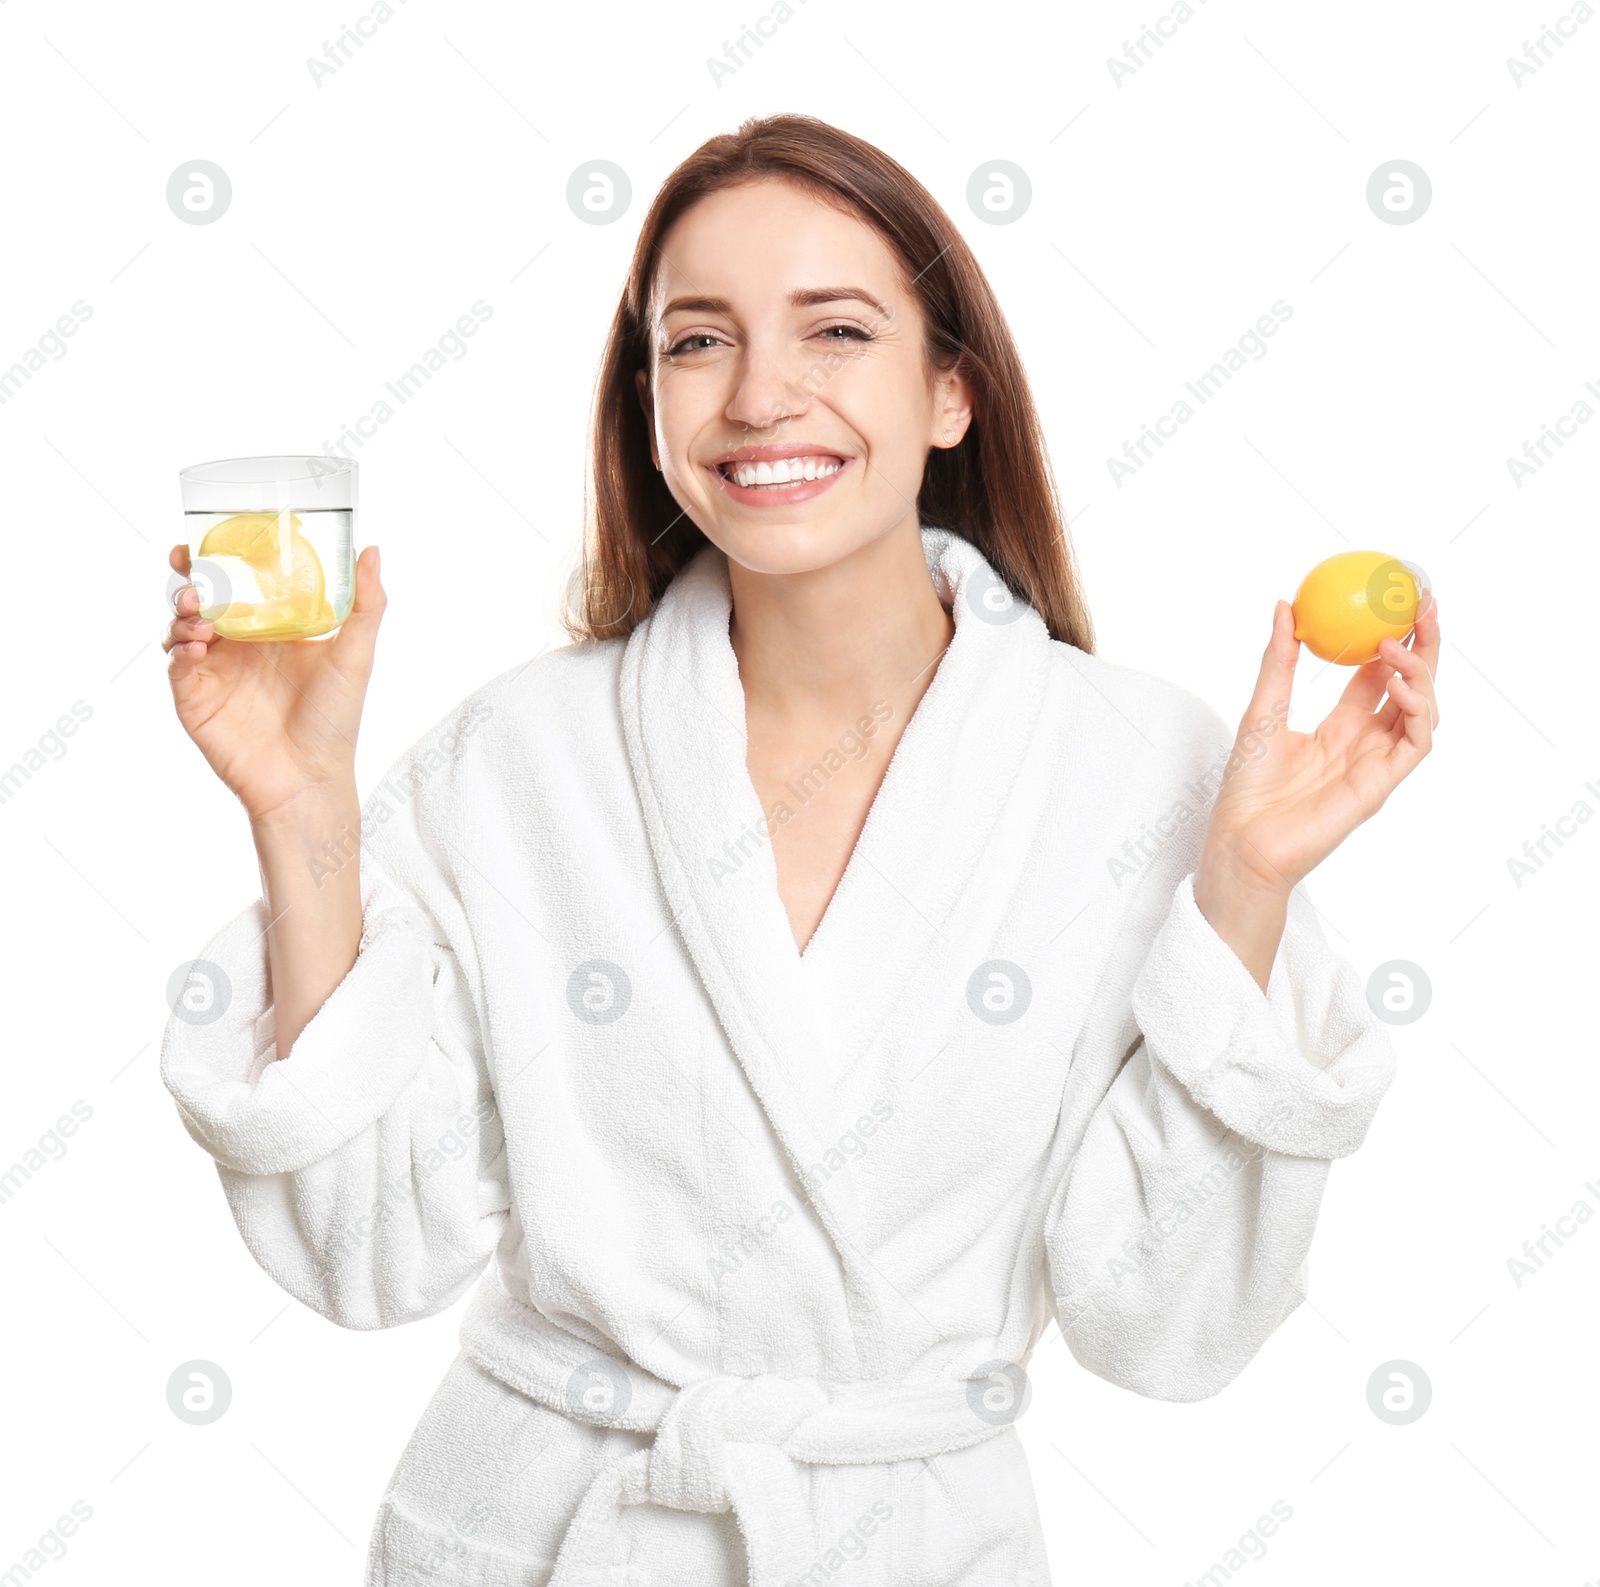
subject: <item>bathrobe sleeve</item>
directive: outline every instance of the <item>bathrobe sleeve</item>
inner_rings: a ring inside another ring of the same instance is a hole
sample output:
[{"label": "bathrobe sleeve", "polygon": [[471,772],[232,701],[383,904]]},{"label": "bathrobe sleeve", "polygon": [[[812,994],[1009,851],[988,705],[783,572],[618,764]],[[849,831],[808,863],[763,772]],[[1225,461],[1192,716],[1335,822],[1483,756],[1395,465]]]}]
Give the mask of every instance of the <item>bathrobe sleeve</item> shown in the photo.
[{"label": "bathrobe sleeve", "polygon": [[262,900],[249,905],[206,944],[192,967],[199,1002],[222,1010],[203,1024],[175,1013],[165,1032],[160,1070],[188,1132],[214,1158],[231,1213],[253,1257],[279,1285],[336,1324],[360,1330],[393,1326],[436,1313],[456,1300],[486,1266],[511,1207],[504,1138],[486,1063],[475,992],[463,963],[459,905],[407,814],[374,832],[365,819],[360,862],[364,926],[357,960],[298,1036],[287,1057],[277,1060]]},{"label": "bathrobe sleeve", "polygon": [[[1184,1402],[1212,1396],[1232,1381],[1306,1292],[1306,1260],[1331,1162],[1359,1148],[1396,1067],[1387,1029],[1370,1011],[1358,972],[1330,947],[1303,883],[1295,887],[1265,993],[1196,907],[1193,888],[1209,807],[1178,828],[1141,875],[1073,1052],[1063,1101],[1062,1128],[1083,1136],[1054,1189],[1044,1228],[1045,1255],[1061,1331],[1076,1360],[1099,1376],[1151,1398]],[[1222,719],[1211,712],[1190,775],[1232,742]]]}]

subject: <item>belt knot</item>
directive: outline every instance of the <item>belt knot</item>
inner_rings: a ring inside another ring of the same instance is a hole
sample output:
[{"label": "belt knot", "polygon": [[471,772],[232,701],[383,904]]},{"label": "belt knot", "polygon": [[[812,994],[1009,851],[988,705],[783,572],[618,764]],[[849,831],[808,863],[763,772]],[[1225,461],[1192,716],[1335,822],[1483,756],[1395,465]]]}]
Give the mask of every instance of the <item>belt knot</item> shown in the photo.
[{"label": "belt knot", "polygon": [[779,1451],[797,1426],[827,1401],[827,1394],[815,1381],[765,1374],[752,1377],[712,1375],[679,1388],[661,1417],[647,1461],[634,1468],[626,1502],[651,1502],[671,1508],[712,1514],[731,1508],[729,1445],[767,1446]]}]

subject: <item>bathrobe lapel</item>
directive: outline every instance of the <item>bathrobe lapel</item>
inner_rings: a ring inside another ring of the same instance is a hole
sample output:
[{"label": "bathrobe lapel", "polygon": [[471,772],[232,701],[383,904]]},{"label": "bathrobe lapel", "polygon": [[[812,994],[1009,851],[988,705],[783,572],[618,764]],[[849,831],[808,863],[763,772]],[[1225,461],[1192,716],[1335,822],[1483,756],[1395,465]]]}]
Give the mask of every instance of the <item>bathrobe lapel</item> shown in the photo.
[{"label": "bathrobe lapel", "polygon": [[[955,617],[955,634],[900,740],[845,873],[802,959],[781,902],[766,820],[746,767],[744,694],[728,632],[731,598],[725,554],[708,545],[674,577],[658,605],[627,641],[619,680],[625,743],[662,886],[677,928],[745,1074],[800,1179],[871,1099],[871,1065],[860,1063],[918,960],[959,934],[954,908],[971,879],[1039,721],[1051,651],[1043,621],[1030,607],[1013,601],[974,545],[949,531],[923,526],[923,547],[936,587]],[[879,1314],[869,1265],[853,1261],[851,1175],[834,1174],[811,1198],[841,1253],[863,1326]]]}]

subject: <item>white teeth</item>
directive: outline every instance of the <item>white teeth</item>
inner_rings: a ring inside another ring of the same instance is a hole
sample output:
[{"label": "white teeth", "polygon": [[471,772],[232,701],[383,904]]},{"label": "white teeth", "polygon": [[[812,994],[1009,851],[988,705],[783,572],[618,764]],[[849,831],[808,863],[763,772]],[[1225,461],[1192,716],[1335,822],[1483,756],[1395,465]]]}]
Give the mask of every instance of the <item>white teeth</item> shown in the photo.
[{"label": "white teeth", "polygon": [[837,472],[842,464],[835,459],[805,456],[736,465],[731,471],[733,481],[743,487],[762,486],[777,488],[825,477]]}]

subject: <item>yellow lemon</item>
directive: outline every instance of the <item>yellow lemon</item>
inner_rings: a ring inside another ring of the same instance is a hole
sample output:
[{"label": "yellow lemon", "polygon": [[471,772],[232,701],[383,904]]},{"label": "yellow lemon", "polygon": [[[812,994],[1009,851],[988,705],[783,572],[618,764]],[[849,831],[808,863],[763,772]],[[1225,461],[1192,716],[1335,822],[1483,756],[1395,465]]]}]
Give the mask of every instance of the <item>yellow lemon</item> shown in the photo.
[{"label": "yellow lemon", "polygon": [[1317,564],[1302,581],[1293,602],[1295,637],[1320,659],[1345,665],[1360,665],[1377,658],[1379,640],[1388,635],[1401,642],[1413,627],[1423,598],[1414,570],[1398,558],[1376,551],[1346,551]]},{"label": "yellow lemon", "polygon": [[301,521],[297,516],[263,512],[238,513],[212,526],[200,543],[199,556],[214,559],[224,573],[230,560],[243,565],[259,593],[255,599],[233,599],[211,617],[218,636],[231,639],[267,639],[316,636],[339,626],[326,595],[323,568],[312,544],[299,532]]}]

